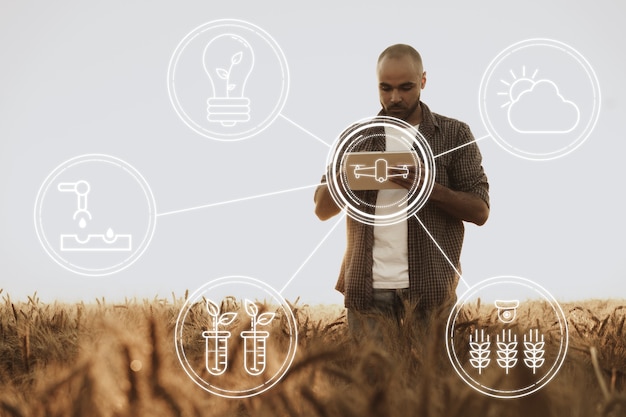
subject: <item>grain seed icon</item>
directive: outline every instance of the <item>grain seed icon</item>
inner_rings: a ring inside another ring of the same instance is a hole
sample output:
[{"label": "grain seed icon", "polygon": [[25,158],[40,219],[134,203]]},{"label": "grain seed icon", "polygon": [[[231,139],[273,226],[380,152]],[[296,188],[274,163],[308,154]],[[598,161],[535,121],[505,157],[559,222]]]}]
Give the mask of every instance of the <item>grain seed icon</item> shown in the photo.
[{"label": "grain seed icon", "polygon": [[490,336],[484,334],[484,329],[481,329],[479,337],[479,330],[476,328],[473,339],[471,333],[469,340],[471,359],[470,357],[470,362],[473,367],[477,369],[479,374],[481,374],[483,369],[489,365],[490,361],[489,354],[490,356]]},{"label": "grain seed icon", "polygon": [[497,362],[501,368],[505,369],[506,374],[508,374],[510,369],[516,365],[518,360],[516,357],[517,351],[517,336],[511,333],[511,329],[508,329],[508,334],[506,329],[502,331],[502,338],[497,334],[497,346],[498,348],[497,353],[498,357]]},{"label": "grain seed icon", "polygon": [[524,355],[525,357],[524,362],[527,367],[533,370],[533,374],[535,374],[537,369],[543,365],[545,361],[543,357],[545,353],[545,344],[543,334],[539,337],[538,329],[534,329],[534,339],[533,336],[533,329],[530,329],[528,336],[524,334]]}]

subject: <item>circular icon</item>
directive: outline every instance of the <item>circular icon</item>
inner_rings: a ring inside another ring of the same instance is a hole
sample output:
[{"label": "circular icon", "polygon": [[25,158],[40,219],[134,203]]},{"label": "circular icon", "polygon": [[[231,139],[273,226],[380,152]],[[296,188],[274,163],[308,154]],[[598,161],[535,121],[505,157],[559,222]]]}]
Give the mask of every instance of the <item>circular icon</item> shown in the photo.
[{"label": "circular icon", "polygon": [[275,40],[259,27],[244,21],[236,20],[218,20],[201,25],[189,33],[178,45],[171,58],[168,70],[168,89],[170,100],[178,115],[186,125],[199,134],[211,139],[226,141],[246,139],[264,130],[277,118],[286,101],[289,88],[289,75],[285,56]]},{"label": "circular icon", "polygon": [[257,395],[273,387],[285,374],[293,361],[297,347],[297,325],[289,305],[278,292],[263,282],[252,278],[237,276],[219,278],[206,284],[192,294],[180,310],[175,329],[175,342],[178,358],[185,372],[200,387],[210,393],[227,398],[242,398]]},{"label": "circular icon", "polygon": [[503,276],[485,280],[470,288],[458,301],[448,319],[446,331],[446,346],[449,358],[457,374],[471,387],[484,394],[499,398],[517,398],[533,393],[545,386],[557,373],[564,361],[568,346],[568,328],[566,318],[559,304],[550,293],[536,283],[523,278],[508,276]]},{"label": "circular icon", "polygon": [[[332,198],[339,207],[345,207],[349,216],[362,223],[373,225],[389,225],[397,223],[418,212],[427,201],[434,185],[435,171],[434,157],[428,142],[415,127],[400,119],[384,116],[360,120],[344,131],[335,143],[328,156],[328,167],[327,182]],[[407,187],[398,184],[395,179],[408,180]]]},{"label": "circular icon", "polygon": [[46,178],[37,195],[34,212],[35,228],[40,242],[50,257],[65,269],[81,275],[100,276],[112,274],[128,267],[142,255],[152,239],[156,222],[156,209],[153,195],[146,181],[137,170],[122,160],[106,155],[84,155],[72,159],[60,165]]},{"label": "circular icon", "polygon": [[511,45],[499,54],[489,65],[482,78],[479,94],[479,106],[482,121],[489,133],[501,147],[513,155],[530,160],[549,160],[564,156],[580,146],[590,135],[598,120],[600,109],[600,90],[598,80],[590,64],[578,51],[563,43],[548,39],[530,39]]}]

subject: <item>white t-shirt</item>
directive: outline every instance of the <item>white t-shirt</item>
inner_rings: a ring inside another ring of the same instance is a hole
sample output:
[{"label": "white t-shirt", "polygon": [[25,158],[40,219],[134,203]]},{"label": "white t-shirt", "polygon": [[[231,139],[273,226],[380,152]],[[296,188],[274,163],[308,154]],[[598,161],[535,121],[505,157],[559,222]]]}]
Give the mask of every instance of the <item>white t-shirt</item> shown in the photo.
[{"label": "white t-shirt", "polygon": [[[408,229],[407,221],[405,220],[391,225],[378,225],[374,227],[373,264],[372,268],[373,278],[373,289],[400,289],[409,287],[408,252],[408,241],[407,237]],[[406,208],[408,189],[387,189],[378,191],[375,213],[377,217],[395,213]],[[387,151],[407,151],[406,145],[398,140],[390,138],[389,128],[385,128]],[[394,204],[399,201],[403,201],[402,205]]]}]

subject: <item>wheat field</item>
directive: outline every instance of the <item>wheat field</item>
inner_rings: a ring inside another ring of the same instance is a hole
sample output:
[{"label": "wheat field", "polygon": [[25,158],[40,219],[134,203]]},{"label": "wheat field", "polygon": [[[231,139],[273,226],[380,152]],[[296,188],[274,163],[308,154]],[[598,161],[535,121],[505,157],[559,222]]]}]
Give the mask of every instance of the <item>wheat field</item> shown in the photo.
[{"label": "wheat field", "polygon": [[[569,351],[561,369],[551,382],[535,393],[517,399],[498,399],[481,394],[464,383],[452,370],[445,352],[442,332],[425,335],[408,327],[386,326],[394,343],[354,341],[349,334],[343,309],[337,306],[311,306],[290,302],[298,327],[298,350],[291,366],[278,384],[260,395],[238,399],[223,398],[206,392],[192,382],[182,369],[177,357],[173,335],[178,313],[186,298],[131,300],[116,305],[99,298],[92,303],[42,303],[36,294],[21,301],[15,301],[0,291],[0,416],[24,417],[77,416],[117,417],[170,416],[244,416],[378,417],[382,416],[471,417],[512,416],[626,416],[626,303],[599,300],[562,304],[569,324]],[[470,327],[478,325],[480,304],[464,312],[462,326]],[[276,320],[273,331],[281,333],[281,320]]]}]

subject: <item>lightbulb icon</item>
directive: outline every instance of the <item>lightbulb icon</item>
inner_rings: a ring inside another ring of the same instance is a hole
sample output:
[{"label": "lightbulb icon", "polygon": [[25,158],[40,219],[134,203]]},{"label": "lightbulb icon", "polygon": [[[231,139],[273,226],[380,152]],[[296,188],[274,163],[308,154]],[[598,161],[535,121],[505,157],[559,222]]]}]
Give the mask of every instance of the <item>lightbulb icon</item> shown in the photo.
[{"label": "lightbulb icon", "polygon": [[213,96],[207,99],[207,120],[228,127],[250,120],[250,99],[245,96],[245,86],[254,66],[254,53],[249,43],[242,37],[232,34],[223,34],[213,38],[206,46],[203,53],[203,61],[204,69],[210,80],[213,90]]}]

